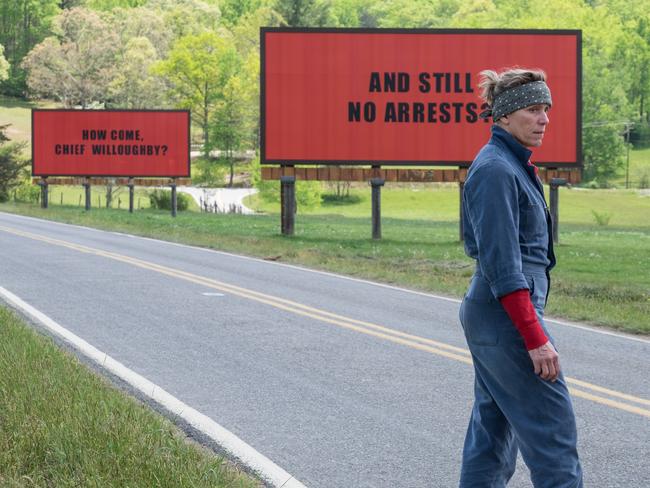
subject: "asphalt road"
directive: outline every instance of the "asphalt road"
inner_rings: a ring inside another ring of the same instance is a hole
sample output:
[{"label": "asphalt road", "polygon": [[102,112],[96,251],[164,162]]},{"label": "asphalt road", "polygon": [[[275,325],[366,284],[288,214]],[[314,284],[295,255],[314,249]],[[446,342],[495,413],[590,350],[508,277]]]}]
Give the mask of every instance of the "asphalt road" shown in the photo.
[{"label": "asphalt road", "polygon": [[[82,338],[231,431],[310,487],[380,488],[456,487],[462,444],[472,401],[473,372],[457,317],[458,301],[278,264],[189,247],[0,213],[0,285],[18,296]],[[650,341],[549,322],[573,396],[579,431],[579,445],[587,487],[650,488],[650,412]],[[521,459],[510,487],[530,487],[527,470]]]}]

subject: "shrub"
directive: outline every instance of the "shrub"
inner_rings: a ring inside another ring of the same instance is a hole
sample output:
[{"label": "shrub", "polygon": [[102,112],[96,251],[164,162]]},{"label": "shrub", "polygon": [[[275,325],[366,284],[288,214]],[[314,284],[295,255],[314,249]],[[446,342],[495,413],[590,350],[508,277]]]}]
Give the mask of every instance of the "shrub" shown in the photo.
[{"label": "shrub", "polygon": [[646,148],[650,147],[650,124],[641,122],[636,123],[630,133],[630,141],[635,148],[638,149]]},{"label": "shrub", "polygon": [[[162,210],[167,210],[171,211],[171,190],[166,190],[156,189],[149,194],[150,204],[152,208]],[[188,209],[190,204],[191,196],[178,192],[177,193],[177,211],[184,211]]]},{"label": "shrub", "polygon": [[221,161],[210,158],[208,159],[202,158],[198,158],[193,161],[193,182],[198,185],[212,187],[223,187],[227,171],[227,167]]},{"label": "shrub", "polygon": [[40,199],[40,187],[34,185],[29,182],[24,182],[14,189],[14,199],[19,202],[37,203]]},{"label": "shrub", "polygon": [[594,210],[592,210],[592,214],[593,214],[597,224],[600,226],[607,226],[610,220],[612,215],[608,213],[602,212],[604,213],[600,213]]}]

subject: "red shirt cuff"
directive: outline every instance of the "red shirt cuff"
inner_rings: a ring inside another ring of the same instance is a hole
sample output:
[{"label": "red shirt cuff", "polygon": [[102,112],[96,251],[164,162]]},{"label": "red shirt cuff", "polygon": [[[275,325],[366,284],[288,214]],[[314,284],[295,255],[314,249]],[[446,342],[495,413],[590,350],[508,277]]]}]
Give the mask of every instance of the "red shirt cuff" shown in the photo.
[{"label": "red shirt cuff", "polygon": [[520,289],[498,298],[506,312],[521,335],[528,351],[540,347],[548,342],[548,339],[540,324],[529,294],[528,289]]}]

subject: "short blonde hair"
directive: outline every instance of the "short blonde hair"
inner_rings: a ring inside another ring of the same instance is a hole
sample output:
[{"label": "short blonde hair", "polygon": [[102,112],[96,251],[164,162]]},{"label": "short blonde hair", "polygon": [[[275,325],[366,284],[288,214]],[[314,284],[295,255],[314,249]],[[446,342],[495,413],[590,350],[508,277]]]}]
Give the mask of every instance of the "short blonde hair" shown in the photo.
[{"label": "short blonde hair", "polygon": [[540,69],[529,69],[514,67],[502,69],[500,73],[490,70],[485,70],[480,72],[479,87],[481,90],[481,97],[491,108],[496,96],[509,89],[532,82],[539,81],[546,81],[546,75],[544,71]]}]

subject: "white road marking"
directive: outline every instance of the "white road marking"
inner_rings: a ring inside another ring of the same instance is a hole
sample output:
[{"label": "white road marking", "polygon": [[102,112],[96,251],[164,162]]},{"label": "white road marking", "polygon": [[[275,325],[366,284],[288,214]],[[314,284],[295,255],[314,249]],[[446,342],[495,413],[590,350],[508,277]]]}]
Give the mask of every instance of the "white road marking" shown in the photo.
[{"label": "white road marking", "polygon": [[[396,286],[385,284],[325,271],[317,270],[295,265],[253,257],[235,254],[233,253],[162,240],[117,232],[100,230],[95,228],[19,215],[1,212],[3,215],[73,227],[99,232],[103,232],[138,239],[201,251],[223,255],[236,258],[294,269],[298,270],[370,285],[402,292],[460,304],[462,300]],[[590,326],[577,324],[544,316],[544,320],[562,326],[575,328],[595,333],[643,343],[650,344],[650,339],[634,336],[630,334],[619,333]]]},{"label": "white road marking", "polygon": [[203,296],[214,297],[221,297],[225,296],[224,294],[215,292],[203,292],[202,294]]},{"label": "white road marking", "polygon": [[210,418],[194,409],[149,380],[133,371],[65,328],[3,287],[0,287],[0,297],[39,323],[48,330],[66,341],[82,354],[118,377],[167,410],[185,420],[189,424],[209,437],[274,487],[281,488],[305,488],[307,487],[276,464]]}]

